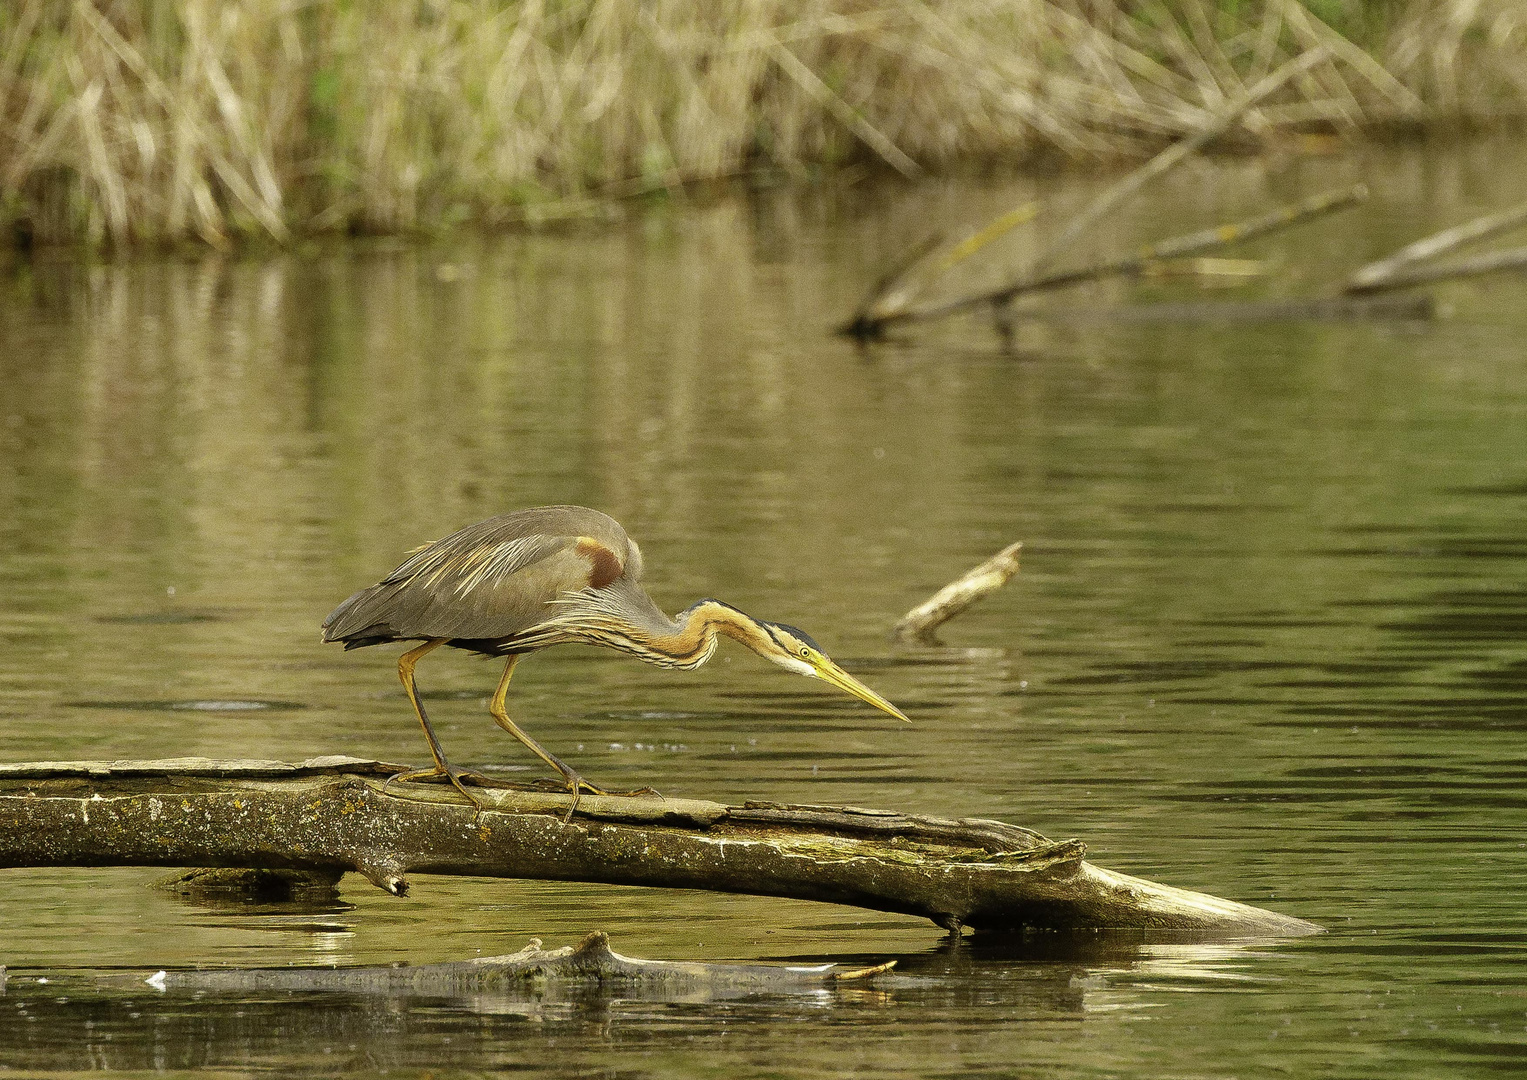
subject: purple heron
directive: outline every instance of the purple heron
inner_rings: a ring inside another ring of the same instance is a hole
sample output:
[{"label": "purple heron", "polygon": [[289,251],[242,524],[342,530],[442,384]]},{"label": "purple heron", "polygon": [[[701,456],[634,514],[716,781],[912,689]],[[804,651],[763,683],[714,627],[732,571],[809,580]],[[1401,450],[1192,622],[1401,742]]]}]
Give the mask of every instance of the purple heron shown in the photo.
[{"label": "purple heron", "polygon": [[661,667],[691,669],[705,663],[724,634],[791,672],[819,678],[902,720],[908,719],[895,706],[843,670],[805,633],[791,626],[758,620],[719,600],[702,599],[672,619],[662,612],[641,585],[642,553],[617,522],[601,512],[577,506],[547,506],[492,517],[417,549],[382,581],[347,598],[323,622],[323,641],[344,643],[346,650],[396,641],[423,641],[400,657],[399,674],[429,744],[435,767],[399,775],[396,779],[448,778],[473,804],[481,806],[462,781],[486,779],[448,764],[417,692],[413,670],[421,657],[444,645],[507,660],[488,707],[495,721],[559,773],[572,793],[574,809],[581,793],[606,794],[540,745],[510,718],[504,704],[511,677],[522,655],[557,644],[609,646]]}]

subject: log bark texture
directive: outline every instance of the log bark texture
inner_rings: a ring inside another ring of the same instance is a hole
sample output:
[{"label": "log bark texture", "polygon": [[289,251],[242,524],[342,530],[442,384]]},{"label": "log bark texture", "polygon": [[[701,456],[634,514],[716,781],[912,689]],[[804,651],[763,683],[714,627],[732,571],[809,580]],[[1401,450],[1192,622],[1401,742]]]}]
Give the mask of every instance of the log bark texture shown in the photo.
[{"label": "log bark texture", "polygon": [[1165,928],[1254,936],[1313,934],[1320,928],[1297,918],[1111,872],[1086,863],[1081,840],[1052,841],[1030,830],[994,820],[937,818],[858,808],[746,803],[736,806],[691,799],[583,796],[572,822],[562,823],[570,797],[563,793],[503,788],[477,790],[494,808],[478,811],[448,785],[387,783],[404,766],[349,758],[320,758],[299,764],[178,759],[169,761],[32,763],[0,766],[0,867],[133,865],[284,868],[307,871],[356,870],[390,894],[406,893],[409,873],[581,881],[793,897],[924,916],[947,928],[1011,931],[1026,928]]}]

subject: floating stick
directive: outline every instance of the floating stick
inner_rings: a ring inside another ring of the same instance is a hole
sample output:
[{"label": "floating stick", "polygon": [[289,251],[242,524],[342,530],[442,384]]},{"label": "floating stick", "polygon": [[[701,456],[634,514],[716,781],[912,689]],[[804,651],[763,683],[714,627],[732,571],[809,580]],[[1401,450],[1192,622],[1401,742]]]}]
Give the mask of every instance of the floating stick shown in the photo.
[{"label": "floating stick", "polygon": [[893,634],[901,640],[929,642],[937,628],[987,594],[1005,585],[1019,570],[1019,558],[1022,542],[1015,542],[962,576],[907,613],[894,627]]}]

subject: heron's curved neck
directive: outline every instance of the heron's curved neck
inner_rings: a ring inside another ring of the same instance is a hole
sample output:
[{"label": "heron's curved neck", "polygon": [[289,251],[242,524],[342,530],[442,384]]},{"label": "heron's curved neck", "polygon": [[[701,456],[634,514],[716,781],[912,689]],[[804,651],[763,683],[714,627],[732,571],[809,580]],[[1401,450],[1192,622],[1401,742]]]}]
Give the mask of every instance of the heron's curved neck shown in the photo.
[{"label": "heron's curved neck", "polygon": [[728,636],[757,652],[764,652],[772,642],[766,629],[758,622],[739,610],[722,602],[708,598],[698,602],[679,614],[669,627],[653,633],[641,644],[640,656],[650,662],[681,668],[694,668],[704,663],[714,652],[718,635]]}]

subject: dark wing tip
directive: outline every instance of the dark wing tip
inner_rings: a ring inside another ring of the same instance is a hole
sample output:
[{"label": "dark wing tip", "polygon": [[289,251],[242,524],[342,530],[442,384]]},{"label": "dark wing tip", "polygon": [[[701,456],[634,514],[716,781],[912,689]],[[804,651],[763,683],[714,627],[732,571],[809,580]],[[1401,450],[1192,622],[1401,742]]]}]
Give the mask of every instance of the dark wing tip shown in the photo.
[{"label": "dark wing tip", "polygon": [[391,636],[380,635],[353,637],[342,639],[345,651],[387,643],[398,639]]}]

